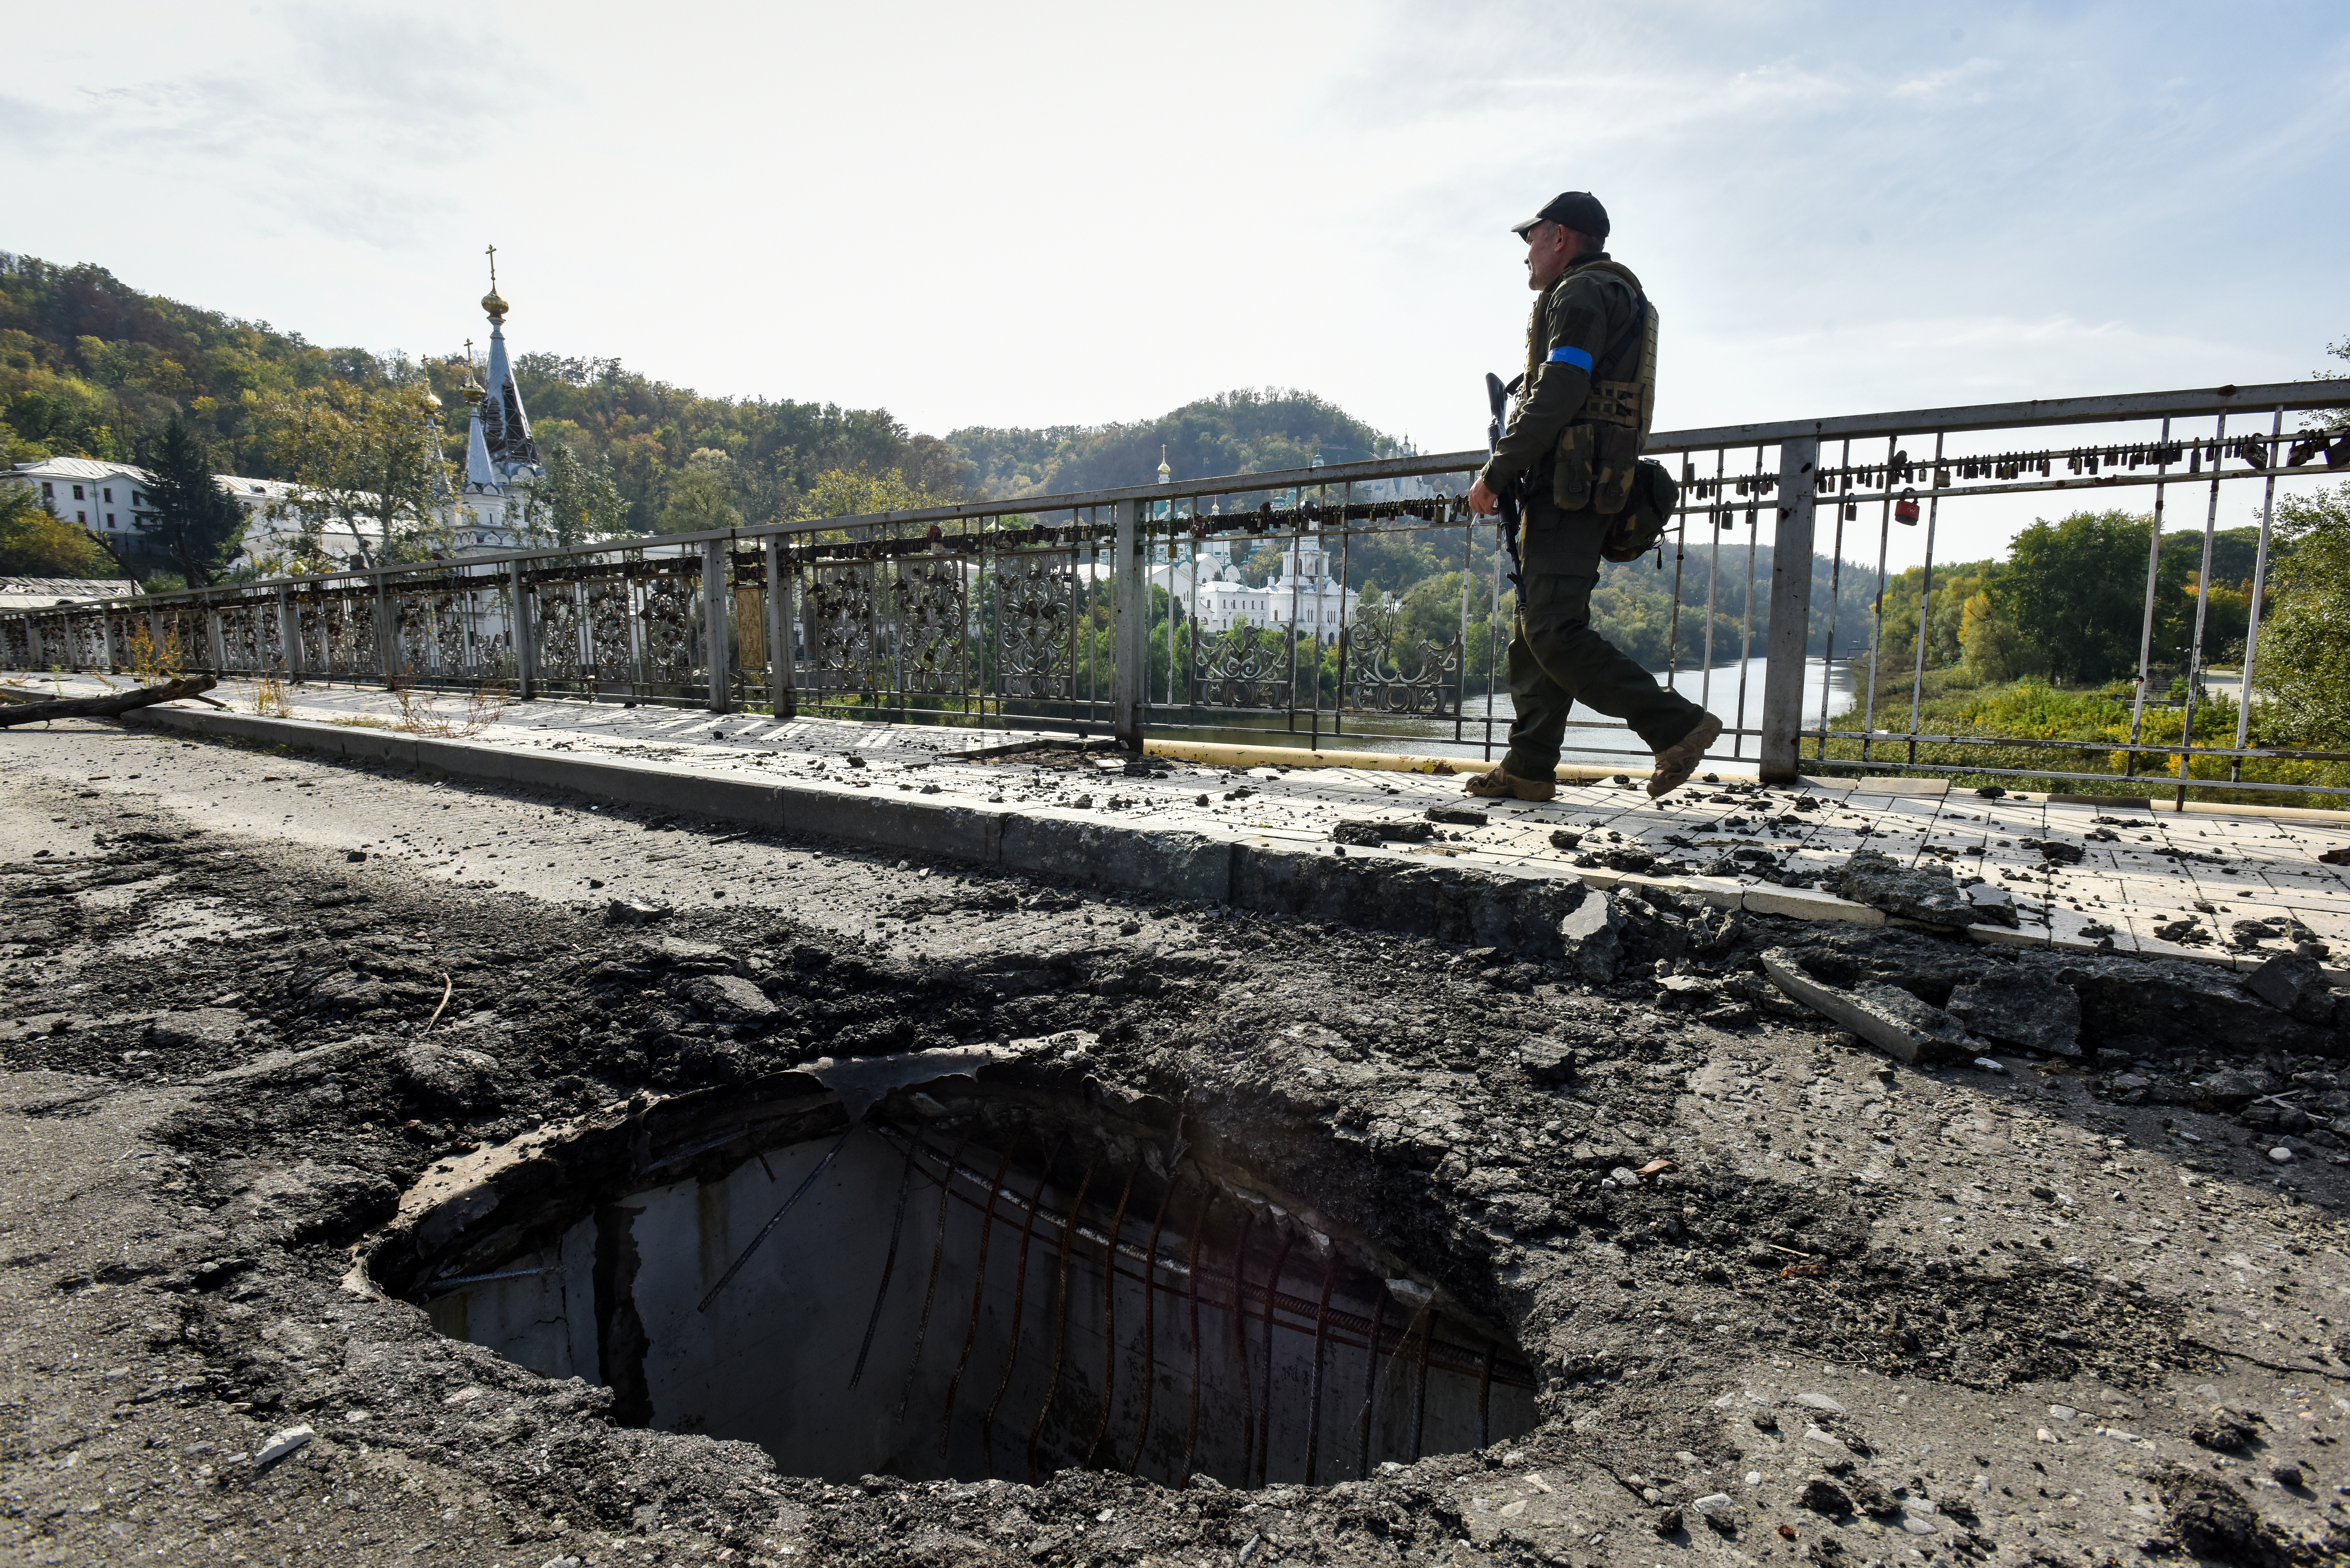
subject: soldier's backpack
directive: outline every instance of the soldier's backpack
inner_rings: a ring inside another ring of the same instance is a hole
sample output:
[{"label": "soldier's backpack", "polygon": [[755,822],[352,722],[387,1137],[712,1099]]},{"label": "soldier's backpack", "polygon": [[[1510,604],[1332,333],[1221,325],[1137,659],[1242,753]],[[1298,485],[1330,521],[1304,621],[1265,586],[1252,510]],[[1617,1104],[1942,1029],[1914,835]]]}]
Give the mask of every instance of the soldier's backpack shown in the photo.
[{"label": "soldier's backpack", "polygon": [[1679,484],[1663,464],[1643,457],[1636,462],[1627,505],[1612,519],[1600,553],[1607,561],[1622,563],[1636,560],[1656,546],[1669,524],[1679,500]]}]

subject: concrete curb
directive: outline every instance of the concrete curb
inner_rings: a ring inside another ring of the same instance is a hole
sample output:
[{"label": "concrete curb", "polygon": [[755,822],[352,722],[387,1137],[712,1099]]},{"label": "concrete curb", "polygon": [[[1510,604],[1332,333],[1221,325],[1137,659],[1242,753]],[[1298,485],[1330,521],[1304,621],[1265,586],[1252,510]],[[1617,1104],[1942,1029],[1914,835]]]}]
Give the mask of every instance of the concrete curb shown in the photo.
[{"label": "concrete curb", "polygon": [[1548,959],[1561,956],[1558,919],[1586,897],[1585,883],[1564,867],[1559,877],[1500,873],[1357,851],[1343,858],[1315,848],[1276,846],[1249,834],[1132,827],[1063,808],[993,809],[841,786],[721,779],[627,759],[584,757],[359,726],[161,707],[145,711],[146,722],[161,728],[293,747],[356,761],[384,762],[452,776],[564,791],[600,801],[688,813],[882,848],[967,860],[1063,886],[1107,886],[1175,899],[1213,901],[1253,911],[1332,921]]},{"label": "concrete curb", "polygon": [[[581,756],[355,725],[155,705],[124,717],[126,722],[434,771],[447,775],[557,790],[607,802],[687,813],[885,849],[961,859],[1066,887],[1102,887],[1497,949],[1536,959],[1561,956],[1558,921],[1581,902],[1585,890],[1659,893],[1721,908],[1815,922],[1886,926],[1883,911],[1832,894],[1700,876],[1661,877],[1597,869],[1431,866],[1422,859],[1358,847],[1339,857],[1322,846],[1278,846],[1251,833],[1134,827],[1067,808],[1003,809],[883,794],[853,786],[723,779],[627,759]],[[1964,928],[1978,941],[2096,954],[2095,944],[2003,927]],[[2158,954],[2248,971],[2259,960],[2184,953]]]}]

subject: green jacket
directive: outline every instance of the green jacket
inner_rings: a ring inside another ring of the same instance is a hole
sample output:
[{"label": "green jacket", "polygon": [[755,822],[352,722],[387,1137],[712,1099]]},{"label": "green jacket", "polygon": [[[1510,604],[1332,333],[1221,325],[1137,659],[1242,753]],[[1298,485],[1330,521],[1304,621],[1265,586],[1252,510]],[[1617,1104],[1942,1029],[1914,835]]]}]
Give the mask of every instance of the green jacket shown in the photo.
[{"label": "green jacket", "polygon": [[[1532,310],[1528,327],[1526,380],[1500,445],[1478,477],[1496,493],[1526,474],[1546,479],[1560,432],[1583,410],[1600,356],[1631,326],[1640,294],[1638,279],[1603,251],[1577,259],[1543,293]],[[1561,349],[1567,358],[1552,358]]]}]

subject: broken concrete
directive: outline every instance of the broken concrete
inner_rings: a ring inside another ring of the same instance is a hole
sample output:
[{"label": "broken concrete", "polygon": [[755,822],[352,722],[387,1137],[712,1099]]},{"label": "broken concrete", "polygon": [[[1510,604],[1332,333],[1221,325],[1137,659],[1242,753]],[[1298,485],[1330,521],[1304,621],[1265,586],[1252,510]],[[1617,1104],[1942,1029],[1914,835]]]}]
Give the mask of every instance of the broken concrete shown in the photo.
[{"label": "broken concrete", "polygon": [[1856,849],[1845,866],[1837,889],[1844,898],[1878,909],[1894,917],[1941,927],[1955,928],[1970,924],[1980,918],[1976,906],[1958,886],[1950,868],[1934,863],[1907,867],[1872,848]]},{"label": "broken concrete", "polygon": [[1969,1032],[1985,1038],[2055,1055],[2077,1057],[2083,1054],[2079,1041],[2082,1010],[2079,995],[2043,968],[2021,964],[2003,965],[1982,980],[1953,988],[1946,1008]]},{"label": "broken concrete", "polygon": [[2270,958],[2242,981],[2251,993],[2304,1023],[2332,1026],[2338,1000],[2318,963],[2310,958],[2295,954]]},{"label": "broken concrete", "polygon": [[1788,949],[1774,949],[1762,956],[1762,966],[1773,983],[1788,996],[1902,1062],[1912,1064],[1954,1059],[1962,1054],[1967,1034],[1956,1019],[1906,992],[1872,981],[1849,992],[1815,979],[1804,972]]},{"label": "broken concrete", "polygon": [[1591,892],[1563,917],[1557,928],[1561,957],[1578,977],[1589,983],[1604,984],[1613,980],[1626,959],[1626,918],[1607,893]]}]

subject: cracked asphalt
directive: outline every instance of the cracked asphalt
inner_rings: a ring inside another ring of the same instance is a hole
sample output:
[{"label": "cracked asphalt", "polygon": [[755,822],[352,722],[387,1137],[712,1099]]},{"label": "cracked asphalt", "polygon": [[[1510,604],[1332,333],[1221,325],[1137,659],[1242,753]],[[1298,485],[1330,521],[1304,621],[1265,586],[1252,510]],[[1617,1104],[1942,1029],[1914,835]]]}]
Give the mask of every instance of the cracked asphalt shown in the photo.
[{"label": "cracked asphalt", "polygon": [[[2330,1071],[2255,1038],[2201,1040],[2172,1075],[1995,1052],[1990,1067],[1898,1067],[1751,982],[1758,951],[1819,937],[1770,918],[1657,905],[1631,910],[1629,965],[1616,983],[1425,941],[1042,888],[962,867],[90,722],[6,736],[0,753],[0,1127],[8,1141],[0,1223],[0,1542],[22,1562],[1263,1563],[2319,1563],[2345,1555],[2343,1169],[2323,1128],[2289,1144],[2199,1088],[2223,1062],[2290,1081]],[[1177,1098],[1266,1179],[1403,1258],[1519,1345],[1541,1381],[1539,1426],[1492,1450],[1432,1456],[1331,1487],[1243,1490],[1067,1469],[1035,1485],[790,1477],[751,1445],[616,1425],[609,1390],[547,1379],[432,1332],[421,1310],[352,1280],[353,1257],[435,1166],[641,1103],[839,1057],[1072,1032],[1093,1042],[1045,1067],[1066,1084]],[[697,1014],[678,981],[713,954],[776,1003],[755,1028]],[[1913,934],[1844,934],[1906,964],[1982,965],[1980,950]],[[1698,1017],[1658,984],[1659,963],[1733,999]],[[674,908],[656,927],[609,919],[615,896]],[[301,1428],[307,1441],[259,1464],[272,1437]]]}]

